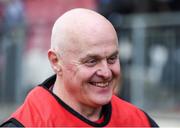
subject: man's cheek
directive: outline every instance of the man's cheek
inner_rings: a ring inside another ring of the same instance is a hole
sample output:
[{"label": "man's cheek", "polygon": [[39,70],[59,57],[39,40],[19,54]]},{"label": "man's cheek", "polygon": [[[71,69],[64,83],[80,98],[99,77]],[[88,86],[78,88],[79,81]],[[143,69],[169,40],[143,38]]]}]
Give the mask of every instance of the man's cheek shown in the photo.
[{"label": "man's cheek", "polygon": [[120,74],[120,66],[119,65],[115,65],[112,69],[112,71],[114,75],[115,76],[119,76]]}]

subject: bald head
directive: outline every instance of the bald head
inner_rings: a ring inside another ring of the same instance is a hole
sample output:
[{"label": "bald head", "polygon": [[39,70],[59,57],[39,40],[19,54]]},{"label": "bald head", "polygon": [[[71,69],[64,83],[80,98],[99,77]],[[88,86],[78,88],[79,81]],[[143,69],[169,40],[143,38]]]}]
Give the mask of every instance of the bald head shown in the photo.
[{"label": "bald head", "polygon": [[[57,75],[56,81],[54,85],[54,93],[62,99],[70,106],[83,115],[88,113],[89,118],[89,112],[90,107],[94,108],[101,109],[101,105],[107,104],[110,100],[113,93],[114,88],[117,84],[119,77],[120,68],[118,58],[118,41],[116,33],[114,28],[110,22],[106,18],[94,11],[86,9],[74,9],[67,12],[59,18],[57,20],[54,25],[52,32],[51,44],[51,48],[48,52],[48,56],[53,69]],[[101,93],[102,91],[100,88],[106,89],[105,93]],[[96,83],[100,83],[100,86],[98,88]],[[85,108],[89,111],[85,112],[84,112]],[[98,112],[93,110],[96,114]]]},{"label": "bald head", "polygon": [[[53,27],[51,39],[51,49],[58,49],[59,52],[62,53],[71,48],[72,47],[79,45],[85,45],[85,41],[83,44],[82,41],[83,40],[93,40],[97,36],[102,36],[102,38],[104,38],[104,34],[102,34],[102,31],[103,32],[116,35],[116,33],[113,27],[109,21],[106,18],[94,11],[86,9],[79,8],[77,9],[73,9],[69,11],[64,14],[59,18],[58,18]],[[101,35],[100,33],[98,32],[101,32]]]}]

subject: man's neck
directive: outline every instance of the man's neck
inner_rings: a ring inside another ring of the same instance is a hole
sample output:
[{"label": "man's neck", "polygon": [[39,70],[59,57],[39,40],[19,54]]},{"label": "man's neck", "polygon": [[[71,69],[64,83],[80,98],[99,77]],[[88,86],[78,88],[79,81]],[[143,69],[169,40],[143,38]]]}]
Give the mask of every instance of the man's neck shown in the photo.
[{"label": "man's neck", "polygon": [[59,88],[61,87],[56,84],[58,83],[55,83],[54,88],[53,86],[52,92],[60,98],[60,99],[74,110],[80,114],[84,117],[91,121],[97,121],[100,117],[102,107],[91,107],[84,104],[83,104],[76,102],[76,101],[73,96],[69,96],[63,88]]},{"label": "man's neck", "polygon": [[82,105],[81,106],[78,112],[82,115],[89,120],[93,121],[97,121],[100,117],[101,112],[102,108],[103,107],[95,108],[89,107]]}]

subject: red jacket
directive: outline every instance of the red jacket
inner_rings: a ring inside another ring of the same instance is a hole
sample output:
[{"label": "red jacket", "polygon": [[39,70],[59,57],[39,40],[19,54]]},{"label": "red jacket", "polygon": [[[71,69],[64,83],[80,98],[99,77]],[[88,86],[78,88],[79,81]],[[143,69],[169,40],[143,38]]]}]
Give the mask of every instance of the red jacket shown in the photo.
[{"label": "red jacket", "polygon": [[103,107],[104,121],[100,123],[93,122],[85,118],[75,111],[70,107],[67,105],[60,99],[51,92],[48,88],[43,85],[44,86],[38,86],[33,89],[28,95],[24,103],[16,112],[12,114],[11,119],[22,126],[29,127],[41,127],[41,126],[45,127],[52,126],[50,127],[57,126],[68,126],[79,127],[77,126],[86,127],[100,127],[131,126],[131,127],[136,126],[142,127],[149,126],[150,128],[152,122],[151,122],[146,114],[142,111],[136,107],[131,104],[124,101],[115,96],[113,96],[111,102]]}]

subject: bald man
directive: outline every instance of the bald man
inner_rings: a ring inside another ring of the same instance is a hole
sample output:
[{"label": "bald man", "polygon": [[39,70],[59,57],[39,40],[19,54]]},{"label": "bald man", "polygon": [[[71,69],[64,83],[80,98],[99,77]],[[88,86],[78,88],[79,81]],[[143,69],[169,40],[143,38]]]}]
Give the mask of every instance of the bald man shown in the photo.
[{"label": "bald man", "polygon": [[114,95],[114,90],[119,84],[120,74],[120,70],[118,46],[118,40],[116,32],[111,23],[101,15],[91,10],[83,9],[74,9],[67,12],[56,21],[52,30],[51,43],[51,47],[48,52],[48,56],[51,66],[55,73],[55,75],[49,78],[30,92],[22,106],[15,112],[11,116],[2,126],[6,126],[45,127],[49,126],[53,127],[57,126],[88,127],[106,127],[127,126],[131,127],[135,126],[142,127],[146,127],[157,126],[157,124],[144,112],[133,105],[122,100]]}]

